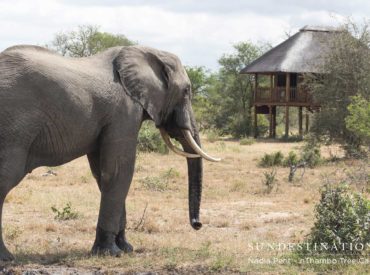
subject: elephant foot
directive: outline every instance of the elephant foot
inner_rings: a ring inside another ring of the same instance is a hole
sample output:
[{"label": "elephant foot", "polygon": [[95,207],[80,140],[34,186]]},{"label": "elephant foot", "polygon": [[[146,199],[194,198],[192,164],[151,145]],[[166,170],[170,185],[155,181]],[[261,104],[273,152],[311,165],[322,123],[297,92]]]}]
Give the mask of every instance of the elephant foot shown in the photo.
[{"label": "elephant foot", "polygon": [[5,248],[0,249],[0,261],[13,261],[15,259],[13,255],[4,247]]},{"label": "elephant foot", "polygon": [[106,231],[98,227],[97,230],[96,235],[96,239],[91,251],[92,255],[105,256],[111,256],[120,257],[122,253],[122,251],[117,245],[115,241],[116,237],[114,233]]},{"label": "elephant foot", "polygon": [[128,253],[134,252],[133,251],[133,246],[126,240],[125,235],[125,231],[123,230],[121,230],[116,237],[116,243],[117,245],[123,252]]}]

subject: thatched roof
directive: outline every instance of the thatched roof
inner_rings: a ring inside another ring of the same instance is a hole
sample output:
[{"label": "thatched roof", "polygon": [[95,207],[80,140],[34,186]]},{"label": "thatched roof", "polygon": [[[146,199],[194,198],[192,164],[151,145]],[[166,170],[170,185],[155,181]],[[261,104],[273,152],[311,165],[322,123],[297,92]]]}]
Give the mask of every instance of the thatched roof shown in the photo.
[{"label": "thatched roof", "polygon": [[300,31],[269,51],[241,70],[241,73],[263,73],[280,72],[303,73],[320,73],[325,55],[330,48],[330,44],[335,35],[338,30],[330,27],[320,27],[306,26],[300,30]]}]

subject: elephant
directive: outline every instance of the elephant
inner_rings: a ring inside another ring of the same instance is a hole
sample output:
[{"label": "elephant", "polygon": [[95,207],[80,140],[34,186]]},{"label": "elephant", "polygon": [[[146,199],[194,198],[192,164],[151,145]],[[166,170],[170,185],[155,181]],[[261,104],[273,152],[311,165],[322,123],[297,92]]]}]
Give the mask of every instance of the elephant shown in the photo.
[{"label": "elephant", "polygon": [[[95,240],[91,251],[93,255],[107,255],[116,256],[133,251],[132,245],[127,241],[125,232],[126,220],[125,200],[131,183],[134,171],[138,133],[144,120],[152,120],[160,132],[166,144],[176,153],[187,158],[188,174],[189,218],[191,226],[196,230],[202,227],[199,217],[203,176],[202,160],[219,161],[220,159],[209,156],[201,147],[199,134],[191,105],[191,83],[178,57],[171,53],[144,46],[124,46],[110,48],[94,56],[78,58],[64,57],[53,51],[42,47],[29,45],[19,45],[8,48],[0,53],[0,226],[4,200],[9,191],[19,183],[27,173],[40,166],[57,166],[86,155],[93,175],[98,185],[101,195]],[[0,260],[5,261],[15,259],[4,244],[2,234],[0,230]],[[171,141],[171,137],[181,143],[182,149],[178,148]]]}]

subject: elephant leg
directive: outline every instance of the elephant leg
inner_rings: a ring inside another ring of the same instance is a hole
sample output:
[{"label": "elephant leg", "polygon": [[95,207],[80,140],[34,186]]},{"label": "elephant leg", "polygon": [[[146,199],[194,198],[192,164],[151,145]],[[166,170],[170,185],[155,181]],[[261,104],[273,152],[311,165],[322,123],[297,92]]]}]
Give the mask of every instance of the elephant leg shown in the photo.
[{"label": "elephant leg", "polygon": [[[6,247],[3,240],[2,233],[2,225],[0,228],[0,261],[10,261],[14,260],[14,257],[9,251]],[[6,192],[5,197],[2,193],[1,195],[0,202],[0,224],[2,221],[2,216],[3,206],[6,194],[8,193]],[[0,192],[3,193],[2,189]]]},{"label": "elephant leg", "polygon": [[125,233],[126,223],[126,209],[125,204],[124,202],[123,209],[120,221],[120,229],[117,236],[116,237],[116,243],[119,248],[126,253],[134,252],[133,251],[133,246],[127,241]]},{"label": "elephant leg", "polygon": [[101,181],[101,201],[95,242],[92,251],[93,254],[108,254],[114,256],[119,256],[122,251],[129,252],[129,247],[132,252],[132,246],[128,244],[125,247],[122,242],[116,242],[120,235],[124,238],[124,228],[121,228],[122,211],[131,181],[134,169],[130,169],[132,164],[127,163],[127,165],[117,164],[120,175],[116,175],[117,179],[113,179],[107,180],[103,179],[108,175],[103,175]]},{"label": "elephant leg", "polygon": [[[113,244],[112,243],[115,236],[112,232],[108,232],[98,226],[97,225],[96,234],[96,238],[92,250],[92,254],[96,255],[101,254],[108,254],[112,255],[119,256],[121,252],[120,249]],[[100,191],[102,191],[101,173],[100,166],[100,158],[99,153],[94,152],[87,155],[91,170],[92,173],[97,182]]]},{"label": "elephant leg", "polygon": [[[122,227],[123,206],[129,189],[134,171],[135,160],[136,156],[136,138],[131,138],[123,144],[120,142],[122,138],[118,139],[113,137],[113,141],[103,139],[103,143],[100,152],[99,161],[100,173],[93,171],[94,175],[100,175],[97,178],[101,193],[101,198],[99,216],[96,233],[96,238],[92,250],[92,254],[107,254],[117,256],[121,254],[125,247],[121,245],[121,242],[117,242],[117,238],[121,235]],[[89,156],[90,166],[97,167],[93,162],[97,162],[97,157]],[[113,135],[108,136],[112,138]]]},{"label": "elephant leg", "polygon": [[100,157],[98,152],[94,152],[87,154],[87,156],[91,171],[98,184],[99,190],[101,190],[100,177],[101,177],[100,164]]},{"label": "elephant leg", "polygon": [[[124,203],[119,225],[119,231],[117,236],[116,237],[116,244],[120,249],[126,253],[132,252],[133,248],[131,244],[126,240],[125,234],[126,220],[126,216],[125,203]],[[100,161],[99,154],[95,152],[93,153],[88,154],[88,158],[91,170],[94,176],[97,181],[99,188],[100,189],[101,189],[100,176]]]},{"label": "elephant leg", "polygon": [[25,175],[25,168],[26,158],[27,154],[23,151],[17,148],[13,150],[10,149],[1,151],[0,154],[0,261],[10,261],[14,259],[13,255],[9,252],[4,243],[2,235],[2,218],[3,206],[6,196],[10,191],[13,188],[20,182]]}]

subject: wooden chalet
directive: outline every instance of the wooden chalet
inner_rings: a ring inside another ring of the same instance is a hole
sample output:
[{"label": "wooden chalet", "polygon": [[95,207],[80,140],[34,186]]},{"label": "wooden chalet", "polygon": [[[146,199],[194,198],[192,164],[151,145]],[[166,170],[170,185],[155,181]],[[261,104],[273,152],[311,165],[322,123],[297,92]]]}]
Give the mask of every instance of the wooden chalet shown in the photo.
[{"label": "wooden chalet", "polygon": [[306,26],[297,33],[285,41],[270,50],[243,69],[240,74],[254,74],[255,84],[255,88],[253,97],[254,117],[255,136],[257,136],[257,114],[269,114],[269,137],[276,137],[276,111],[277,107],[281,107],[285,108],[285,136],[289,136],[289,111],[290,107],[295,107],[299,109],[298,113],[299,135],[303,135],[303,109],[305,108],[306,120],[305,127],[308,132],[309,124],[309,113],[320,108],[319,103],[315,102],[309,90],[303,84],[303,80],[306,73],[322,73],[322,67],[325,56],[330,49],[330,43],[335,36],[333,35],[338,31],[333,28],[321,27],[314,27]]}]

